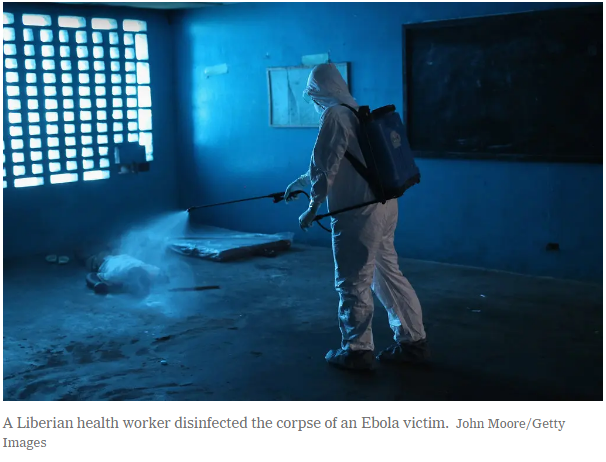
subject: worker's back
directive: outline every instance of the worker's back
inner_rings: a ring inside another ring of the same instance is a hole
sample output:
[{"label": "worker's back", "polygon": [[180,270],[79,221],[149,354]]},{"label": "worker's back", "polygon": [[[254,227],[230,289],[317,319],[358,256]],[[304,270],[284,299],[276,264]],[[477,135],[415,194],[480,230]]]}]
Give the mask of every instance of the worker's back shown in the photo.
[{"label": "worker's back", "polygon": [[[329,211],[333,211],[366,202],[374,200],[375,198],[366,180],[356,171],[351,163],[344,156],[341,161],[331,189],[328,195],[328,203]],[[359,145],[357,134],[359,122],[354,113],[349,109],[343,106],[338,105],[328,108],[322,118],[333,118],[342,126],[347,142],[347,151],[354,157],[364,164],[364,158]],[[349,214],[357,214],[368,213],[370,208],[366,207],[350,212],[346,212]]]}]

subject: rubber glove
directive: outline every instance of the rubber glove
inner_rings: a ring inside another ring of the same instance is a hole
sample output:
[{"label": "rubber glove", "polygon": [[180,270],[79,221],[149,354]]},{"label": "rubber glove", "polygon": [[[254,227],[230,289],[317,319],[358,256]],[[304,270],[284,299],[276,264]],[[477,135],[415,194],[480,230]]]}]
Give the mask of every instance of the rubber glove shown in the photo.
[{"label": "rubber glove", "polygon": [[298,195],[291,195],[294,191],[302,189],[308,187],[310,184],[309,171],[302,175],[296,180],[287,187],[285,193],[284,197],[286,203],[291,202],[290,201],[298,199]]},{"label": "rubber glove", "polygon": [[320,203],[315,202],[311,202],[308,209],[299,217],[299,225],[303,231],[307,231],[308,228],[312,226],[315,217],[320,206]]}]

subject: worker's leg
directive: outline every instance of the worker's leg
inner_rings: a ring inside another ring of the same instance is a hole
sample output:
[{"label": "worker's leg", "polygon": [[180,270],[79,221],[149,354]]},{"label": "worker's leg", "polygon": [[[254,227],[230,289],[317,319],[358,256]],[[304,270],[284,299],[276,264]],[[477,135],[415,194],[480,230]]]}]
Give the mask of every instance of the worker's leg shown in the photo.
[{"label": "worker's leg", "polygon": [[[392,349],[400,350],[404,347],[414,359],[425,359],[427,352],[425,341],[426,336],[423,321],[421,305],[415,291],[408,280],[399,269],[398,257],[394,244],[394,235],[398,218],[398,208],[396,199],[386,203],[387,211],[385,218],[384,234],[376,255],[376,261],[373,285],[373,290],[387,311],[390,325],[393,331],[396,344]],[[382,357],[387,353],[383,352]]]},{"label": "worker's leg", "polygon": [[[341,349],[330,351],[326,358],[329,363],[348,367],[343,358],[351,358],[366,357],[362,364],[370,358],[374,362],[373,347],[372,322],[374,307],[371,287],[374,270],[375,256],[380,243],[380,235],[377,231],[377,222],[372,208],[366,215],[354,215],[340,217],[332,221],[333,250],[335,265],[335,287],[339,295],[340,300],[338,313],[339,325],[342,337]],[[348,368],[364,368],[365,363],[358,367],[355,362]]]}]

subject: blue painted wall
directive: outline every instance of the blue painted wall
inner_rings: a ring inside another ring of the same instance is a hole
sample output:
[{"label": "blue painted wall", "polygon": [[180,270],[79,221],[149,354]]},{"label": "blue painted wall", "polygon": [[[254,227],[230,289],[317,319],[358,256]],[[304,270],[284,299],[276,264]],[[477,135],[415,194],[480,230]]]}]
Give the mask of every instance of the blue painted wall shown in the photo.
[{"label": "blue painted wall", "polygon": [[172,29],[165,14],[154,11],[122,8],[56,5],[52,4],[4,3],[3,9],[16,15],[22,13],[78,15],[119,19],[135,19],[147,21],[150,63],[153,122],[154,158],[150,172],[137,175],[119,175],[112,173],[110,179],[105,180],[49,185],[26,188],[8,188],[3,191],[3,206],[4,258],[10,258],[41,253],[59,253],[71,251],[90,241],[103,241],[124,231],[127,226],[166,210],[176,210],[178,197],[175,153],[175,95]]},{"label": "blue painted wall", "polygon": [[[175,52],[177,60],[177,96],[180,202],[183,207],[280,191],[307,168],[316,133],[315,129],[276,129],[268,127],[267,67],[297,65],[302,55],[329,52],[333,62],[350,61],[352,94],[361,102],[374,107],[392,103],[401,106],[403,99],[401,33],[402,24],[561,7],[566,4],[524,3],[320,3],[276,4],[238,4],[181,13],[175,22]],[[420,159],[418,163],[423,173],[423,182],[400,199],[401,217],[395,240],[401,256],[566,278],[602,280],[602,166],[541,164]],[[236,229],[260,232],[297,231],[297,218],[306,205],[272,205],[270,200],[197,212],[196,220]],[[329,245],[329,234],[317,228],[308,234],[298,232],[296,239],[310,243]],[[229,65],[229,74],[206,78],[203,68],[222,63]],[[547,242],[559,242],[561,252],[545,252]]]}]

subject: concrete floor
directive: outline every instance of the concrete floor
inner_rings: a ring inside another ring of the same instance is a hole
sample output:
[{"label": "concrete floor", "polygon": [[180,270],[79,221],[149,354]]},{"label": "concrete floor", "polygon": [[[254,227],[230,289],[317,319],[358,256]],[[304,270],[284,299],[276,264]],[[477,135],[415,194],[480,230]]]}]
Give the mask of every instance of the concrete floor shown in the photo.
[{"label": "concrete floor", "polygon": [[[173,274],[179,273],[182,285],[193,276],[198,284],[221,286],[221,290],[183,293],[157,293],[144,300],[125,295],[98,296],[84,286],[85,269],[74,263],[64,266],[48,265],[43,259],[4,264],[4,400],[602,400],[603,346],[602,286],[538,278],[402,259],[402,268],[417,291],[425,312],[426,326],[433,353],[432,361],[421,367],[382,366],[375,375],[363,376],[328,368],[323,358],[327,350],[339,346],[340,337],[336,320],[337,296],[334,290],[331,249],[296,246],[290,251],[275,258],[259,258],[233,263],[216,263],[173,255]],[[374,328],[377,349],[387,347],[392,340],[385,313],[377,301]]]}]

